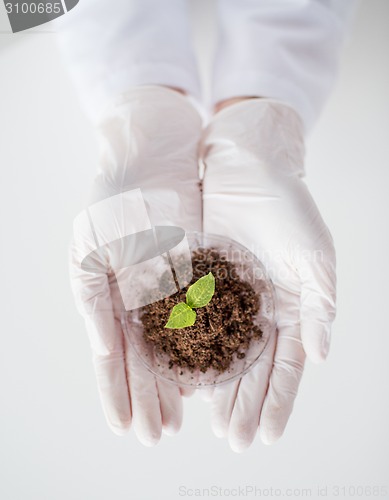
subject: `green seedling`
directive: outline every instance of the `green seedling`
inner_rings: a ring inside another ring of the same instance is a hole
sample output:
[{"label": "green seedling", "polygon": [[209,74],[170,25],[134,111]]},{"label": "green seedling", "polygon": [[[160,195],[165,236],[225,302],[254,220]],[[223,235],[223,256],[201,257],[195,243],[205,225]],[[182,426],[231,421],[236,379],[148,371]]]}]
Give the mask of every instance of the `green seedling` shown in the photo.
[{"label": "green seedling", "polygon": [[196,312],[194,309],[200,308],[206,306],[211,300],[215,291],[215,279],[211,271],[208,274],[202,277],[189,287],[186,296],[186,302],[181,302],[174,306],[172,310],[165,328],[177,329],[191,326],[195,323],[196,317]]}]

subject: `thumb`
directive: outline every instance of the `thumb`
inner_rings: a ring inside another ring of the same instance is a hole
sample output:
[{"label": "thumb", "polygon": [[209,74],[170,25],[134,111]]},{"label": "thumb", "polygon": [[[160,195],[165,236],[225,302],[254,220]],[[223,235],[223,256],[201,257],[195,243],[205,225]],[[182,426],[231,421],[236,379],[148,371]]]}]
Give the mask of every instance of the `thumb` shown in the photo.
[{"label": "thumb", "polygon": [[336,311],[335,305],[336,295],[336,288],[335,265],[329,262],[320,264],[314,263],[305,266],[302,273],[301,300],[301,311],[300,315],[301,329],[301,336],[304,349],[308,357],[312,362],[317,363],[323,362],[326,358],[329,351],[331,332],[331,325],[335,317]]}]

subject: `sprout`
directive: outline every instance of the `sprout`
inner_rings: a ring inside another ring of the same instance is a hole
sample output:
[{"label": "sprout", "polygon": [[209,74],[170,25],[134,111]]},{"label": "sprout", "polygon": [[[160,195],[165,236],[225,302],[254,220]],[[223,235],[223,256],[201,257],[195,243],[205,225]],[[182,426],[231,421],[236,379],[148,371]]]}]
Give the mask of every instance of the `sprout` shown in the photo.
[{"label": "sprout", "polygon": [[195,308],[200,308],[206,306],[211,300],[215,291],[215,279],[212,273],[210,271],[208,274],[202,277],[189,287],[186,296],[186,302],[181,302],[174,306],[172,310],[165,328],[177,329],[191,326],[195,323],[196,315]]}]

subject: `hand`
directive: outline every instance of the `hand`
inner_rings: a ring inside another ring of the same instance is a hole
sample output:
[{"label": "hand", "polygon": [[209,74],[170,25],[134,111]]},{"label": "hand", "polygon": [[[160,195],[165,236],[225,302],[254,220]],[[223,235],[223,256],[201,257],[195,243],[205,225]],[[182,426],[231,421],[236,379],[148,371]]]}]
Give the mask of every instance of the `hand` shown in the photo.
[{"label": "hand", "polygon": [[281,436],[291,413],[303,370],[306,353],[313,362],[323,361],[327,356],[330,338],[330,327],[335,315],[335,254],[331,236],[303,180],[303,148],[302,125],[294,110],[275,101],[257,98],[232,105],[216,114],[204,134],[203,153],[205,168],[203,188],[203,227],[205,232],[219,233],[237,240],[255,253],[265,264],[276,288],[278,318],[276,338],[271,339],[264,353],[252,370],[238,381],[215,390],[212,399],[212,425],[217,437],[227,437],[232,448],[241,452],[251,444],[259,427],[260,435],[264,443],[271,444]]},{"label": "hand", "polygon": [[[94,249],[103,236],[105,242],[119,239],[148,225],[176,225],[188,230],[201,230],[201,197],[199,188],[197,151],[201,130],[201,119],[187,98],[172,90],[160,87],[138,87],[120,97],[100,125],[101,157],[99,171],[91,191],[89,209],[76,219],[74,238],[71,249],[70,267],[72,287],[78,309],[84,318],[91,345],[100,398],[109,427],[118,435],[128,432],[132,421],[139,440],[146,445],[153,445],[159,441],[162,429],[168,434],[174,434],[180,428],[182,417],[182,391],[175,386],[156,379],[139,361],[123,333],[120,320],[123,304],[117,281],[111,268],[113,256],[108,252],[97,257],[96,270],[90,273],[81,267],[82,259]],[[103,212],[100,227],[95,226],[95,216]]]}]

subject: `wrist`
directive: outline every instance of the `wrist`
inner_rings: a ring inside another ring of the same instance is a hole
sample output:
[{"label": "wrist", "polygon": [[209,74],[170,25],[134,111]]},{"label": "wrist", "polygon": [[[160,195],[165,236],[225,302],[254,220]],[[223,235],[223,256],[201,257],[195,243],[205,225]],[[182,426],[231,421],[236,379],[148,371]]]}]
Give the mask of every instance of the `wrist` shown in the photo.
[{"label": "wrist", "polygon": [[202,153],[208,155],[226,153],[226,149],[230,148],[229,157],[236,157],[239,150],[239,156],[253,159],[257,159],[258,164],[272,166],[273,171],[277,166],[288,175],[292,172],[298,175],[304,175],[304,140],[302,120],[296,111],[291,107],[277,100],[268,98],[237,98],[233,103],[231,99],[226,106],[215,114],[205,131],[202,142]]}]

